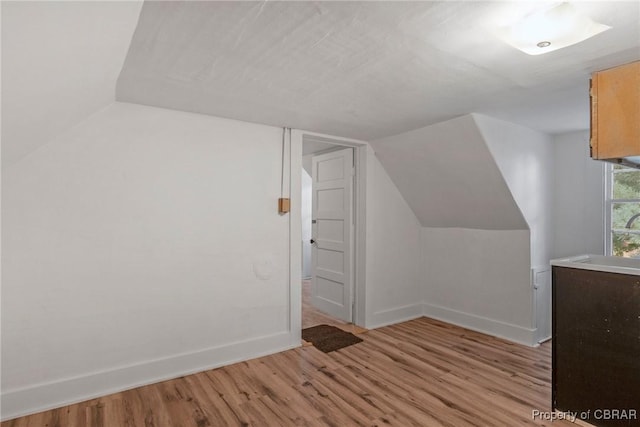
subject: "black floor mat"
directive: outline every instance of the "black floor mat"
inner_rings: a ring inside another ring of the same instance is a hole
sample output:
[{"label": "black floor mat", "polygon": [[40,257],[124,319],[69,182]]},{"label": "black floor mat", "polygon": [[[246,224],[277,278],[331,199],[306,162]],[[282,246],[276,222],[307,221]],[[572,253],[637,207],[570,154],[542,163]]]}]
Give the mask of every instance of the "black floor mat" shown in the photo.
[{"label": "black floor mat", "polygon": [[362,339],[348,332],[346,332],[336,327],[328,325],[320,325],[308,328],[302,330],[302,339],[311,343],[320,350],[326,353],[340,349],[363,341]]}]

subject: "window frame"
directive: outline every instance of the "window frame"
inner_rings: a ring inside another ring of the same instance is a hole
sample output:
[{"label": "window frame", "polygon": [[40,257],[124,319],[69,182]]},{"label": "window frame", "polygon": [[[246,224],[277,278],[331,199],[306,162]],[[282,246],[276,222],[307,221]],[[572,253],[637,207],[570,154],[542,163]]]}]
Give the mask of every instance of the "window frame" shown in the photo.
[{"label": "window frame", "polygon": [[[613,193],[614,175],[621,172],[615,172],[615,164],[611,163],[606,163],[605,166],[604,199],[604,205],[605,237],[605,255],[609,256],[613,256],[613,236],[612,211],[614,203],[640,203],[640,198],[624,199],[613,199]],[[631,171],[638,171],[634,168],[627,168]]]}]

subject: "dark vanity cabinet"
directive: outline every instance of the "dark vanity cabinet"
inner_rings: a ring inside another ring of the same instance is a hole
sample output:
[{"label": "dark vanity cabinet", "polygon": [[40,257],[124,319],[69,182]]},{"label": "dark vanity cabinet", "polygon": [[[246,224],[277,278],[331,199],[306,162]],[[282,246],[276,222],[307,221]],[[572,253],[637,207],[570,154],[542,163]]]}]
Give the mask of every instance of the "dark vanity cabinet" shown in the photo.
[{"label": "dark vanity cabinet", "polygon": [[578,418],[597,426],[640,426],[640,276],[582,269],[553,266],[552,341],[552,405],[554,409],[565,412],[577,413]]}]

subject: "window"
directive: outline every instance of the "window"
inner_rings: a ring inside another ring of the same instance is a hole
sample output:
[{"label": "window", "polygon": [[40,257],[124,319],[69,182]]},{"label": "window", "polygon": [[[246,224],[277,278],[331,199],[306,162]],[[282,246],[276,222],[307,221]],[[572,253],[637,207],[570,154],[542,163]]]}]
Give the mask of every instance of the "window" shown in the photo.
[{"label": "window", "polygon": [[635,214],[640,214],[640,170],[617,165],[607,165],[605,189],[606,193],[605,205],[606,253],[610,255],[640,258],[640,215],[634,218]]}]

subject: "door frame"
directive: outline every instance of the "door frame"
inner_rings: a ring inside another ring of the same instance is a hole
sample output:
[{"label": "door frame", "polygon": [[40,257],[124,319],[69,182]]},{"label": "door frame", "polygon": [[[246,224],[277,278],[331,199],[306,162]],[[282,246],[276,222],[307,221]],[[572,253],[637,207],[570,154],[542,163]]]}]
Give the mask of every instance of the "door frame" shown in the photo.
[{"label": "door frame", "polygon": [[353,297],[355,301],[352,313],[353,323],[359,326],[365,327],[366,312],[366,228],[367,178],[370,173],[368,158],[371,150],[367,142],[347,138],[343,138],[311,132],[292,129],[289,149],[290,153],[290,194],[291,198],[290,211],[290,233],[289,252],[290,256],[289,287],[289,327],[294,339],[299,341],[302,322],[302,302],[301,285],[302,263],[302,235],[301,209],[302,149],[304,141],[314,141],[354,148],[355,179],[354,192],[354,254],[353,258],[354,288]]}]

